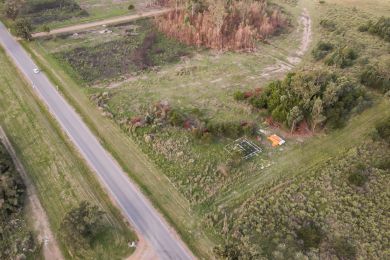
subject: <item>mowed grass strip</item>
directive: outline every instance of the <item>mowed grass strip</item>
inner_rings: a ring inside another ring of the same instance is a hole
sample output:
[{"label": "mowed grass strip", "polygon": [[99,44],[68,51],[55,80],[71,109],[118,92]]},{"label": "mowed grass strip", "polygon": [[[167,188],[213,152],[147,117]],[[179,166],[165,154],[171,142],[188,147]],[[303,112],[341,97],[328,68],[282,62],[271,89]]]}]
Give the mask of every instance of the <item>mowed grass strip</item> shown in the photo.
[{"label": "mowed grass strip", "polygon": [[[119,259],[130,255],[132,251],[127,243],[136,239],[134,234],[123,220],[118,209],[112,203],[101,187],[94,174],[86,165],[46,110],[39,102],[14,66],[9,60],[2,49],[0,49],[0,104],[0,121],[37,189],[40,200],[48,215],[51,227],[57,238],[66,258],[99,259]],[[96,243],[88,250],[71,251],[69,246],[61,237],[60,224],[65,214],[83,200],[87,200],[96,205],[106,212],[105,224],[109,228],[96,239]]]}]

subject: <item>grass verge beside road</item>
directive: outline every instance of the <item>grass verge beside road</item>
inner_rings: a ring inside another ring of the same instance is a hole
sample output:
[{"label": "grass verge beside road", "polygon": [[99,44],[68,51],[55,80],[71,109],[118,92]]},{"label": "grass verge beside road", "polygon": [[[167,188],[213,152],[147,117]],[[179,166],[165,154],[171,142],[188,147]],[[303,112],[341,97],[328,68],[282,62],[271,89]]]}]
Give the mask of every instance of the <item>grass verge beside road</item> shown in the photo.
[{"label": "grass verge beside road", "polygon": [[47,52],[34,42],[27,43],[23,43],[26,50],[31,53],[32,57],[49,78],[58,88],[68,101],[75,109],[104,146],[118,162],[122,167],[139,186],[152,202],[164,215],[169,222],[176,230],[182,238],[196,255],[208,259],[212,256],[212,250],[215,244],[203,231],[201,227],[202,223],[190,206],[187,200],[179,192],[166,176],[159,172],[146,156],[142,152],[137,146],[132,139],[125,134],[114,122],[104,117],[100,111],[88,100],[87,89],[83,89],[72,79],[58,62]]},{"label": "grass verge beside road", "polygon": [[[10,61],[2,49],[0,49],[0,99],[0,122],[7,134],[37,189],[40,200],[47,213],[51,227],[57,238],[66,258],[99,259],[119,259],[129,255],[134,250],[128,247],[128,242],[133,241],[137,238],[123,220],[119,211],[113,204],[101,187],[98,181],[71,144],[47,111],[39,102],[29,86]],[[71,249],[70,245],[64,241],[61,235],[60,225],[65,214],[83,200],[87,200],[97,205],[107,213],[104,221],[107,228],[99,236],[96,243],[91,245],[91,248],[76,251]]]}]

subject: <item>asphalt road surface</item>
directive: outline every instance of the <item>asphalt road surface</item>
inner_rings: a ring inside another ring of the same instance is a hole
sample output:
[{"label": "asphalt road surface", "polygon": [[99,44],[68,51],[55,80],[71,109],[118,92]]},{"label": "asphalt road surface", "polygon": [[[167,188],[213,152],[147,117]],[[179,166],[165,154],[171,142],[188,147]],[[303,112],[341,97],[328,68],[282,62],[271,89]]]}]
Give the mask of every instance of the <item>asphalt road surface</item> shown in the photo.
[{"label": "asphalt road surface", "polygon": [[84,157],[87,162],[99,177],[108,191],[117,202],[123,213],[138,232],[150,245],[160,259],[194,259],[194,257],[184,244],[177,236],[176,234],[146,198],[139,190],[137,186],[130,181],[128,177],[117,163],[104,149],[97,139],[74,110],[57,91],[55,87],[42,72],[35,74],[33,70],[37,67],[27,53],[17,41],[13,38],[4,25],[0,22],[0,43],[20,70],[31,82],[31,86],[42,100]]}]

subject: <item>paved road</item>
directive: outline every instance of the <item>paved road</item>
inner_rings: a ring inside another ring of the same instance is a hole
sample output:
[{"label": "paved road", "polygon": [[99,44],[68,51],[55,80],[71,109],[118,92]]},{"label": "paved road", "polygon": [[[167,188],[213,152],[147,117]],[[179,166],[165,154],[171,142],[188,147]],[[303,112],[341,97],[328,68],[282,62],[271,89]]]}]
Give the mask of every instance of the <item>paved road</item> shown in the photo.
[{"label": "paved road", "polygon": [[80,31],[85,30],[94,27],[112,24],[124,23],[127,22],[143,18],[150,17],[158,16],[166,13],[170,11],[172,9],[164,9],[160,10],[153,10],[143,13],[124,16],[111,18],[99,21],[81,24],[66,27],[52,30],[48,33],[44,32],[33,33],[33,38],[41,37],[49,35],[59,34]]},{"label": "paved road", "polygon": [[22,47],[9,33],[4,25],[0,22],[0,43],[18,67],[31,82],[32,86],[38,95],[43,101],[54,116],[84,157],[87,162],[99,177],[109,192],[117,202],[124,214],[132,224],[137,231],[149,243],[160,259],[195,259],[191,253],[165,221],[153,207],[151,204],[133,183],[129,179],[122,169],[106,151],[74,110],[56,90],[55,86],[48,80],[44,73],[34,74],[33,70],[36,66],[30,57]]}]

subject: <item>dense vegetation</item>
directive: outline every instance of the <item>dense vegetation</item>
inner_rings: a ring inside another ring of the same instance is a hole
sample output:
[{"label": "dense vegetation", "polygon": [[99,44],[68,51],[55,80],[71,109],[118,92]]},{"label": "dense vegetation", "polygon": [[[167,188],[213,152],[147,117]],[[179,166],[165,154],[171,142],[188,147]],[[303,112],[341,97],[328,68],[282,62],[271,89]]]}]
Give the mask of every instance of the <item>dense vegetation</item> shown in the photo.
[{"label": "dense vegetation", "polygon": [[88,13],[79,6],[76,1],[72,0],[29,0],[25,1],[17,0],[5,0],[5,6],[4,10],[7,17],[14,20],[19,17],[29,20],[33,26],[37,26],[49,22],[56,21],[60,21],[69,19],[73,17],[79,17],[88,15]]},{"label": "dense vegetation", "polygon": [[11,159],[4,148],[0,143],[0,259],[15,259],[19,257],[28,256],[32,257],[37,255],[39,252],[39,247],[32,232],[30,232],[23,214],[25,203],[25,187],[20,176],[15,169]]},{"label": "dense vegetation", "polygon": [[175,10],[162,17],[157,19],[156,25],[161,31],[170,36],[175,38],[184,43],[199,46],[204,46],[215,49],[224,50],[230,50],[253,49],[256,45],[256,41],[268,37],[287,25],[286,19],[278,8],[268,6],[268,2],[263,0],[238,1],[222,0],[201,0],[195,1],[191,0],[187,0],[178,5],[178,1],[171,1],[171,5],[175,6]]},{"label": "dense vegetation", "polygon": [[364,145],[349,151],[345,157],[334,159],[326,163],[323,168],[311,172],[304,176],[277,182],[258,191],[234,211],[227,209],[219,209],[218,217],[210,215],[207,221],[207,225],[216,226],[225,237],[224,245],[215,249],[217,254],[227,259],[258,259],[265,257],[272,259],[303,259],[310,258],[345,259],[368,258],[384,259],[388,257],[388,250],[390,238],[388,216],[390,201],[390,194],[388,189],[390,168],[390,164],[384,165],[383,161],[389,161],[389,145],[381,142],[367,141]]},{"label": "dense vegetation", "polygon": [[79,78],[86,83],[95,83],[100,80],[107,79],[112,79],[130,73],[135,74],[140,71],[163,65],[167,63],[173,63],[179,61],[182,56],[189,54],[190,49],[182,44],[169,39],[162,34],[154,31],[149,21],[143,20],[134,23],[139,27],[136,32],[131,30],[127,32],[125,37],[107,42],[99,43],[95,45],[79,47],[54,54],[56,57],[66,62],[76,71]]},{"label": "dense vegetation", "polygon": [[94,240],[98,235],[98,234],[104,230],[104,224],[103,217],[105,213],[96,206],[91,205],[88,201],[82,201],[79,206],[69,211],[65,216],[62,222],[61,229],[63,233],[64,239],[70,243],[73,247],[79,250],[90,248]]},{"label": "dense vegetation", "polygon": [[368,31],[368,32],[372,34],[377,35],[385,40],[390,42],[390,18],[388,17],[382,17],[375,22],[371,20],[366,24],[359,27],[359,31],[364,32]]},{"label": "dense vegetation", "polygon": [[388,64],[384,66],[376,65],[367,65],[361,73],[360,78],[361,83],[366,86],[370,88],[378,90],[383,93],[390,91],[390,69],[389,71],[390,62],[388,62]]},{"label": "dense vegetation", "polygon": [[[267,110],[274,120],[282,123],[287,126],[293,131],[303,121],[309,122],[313,131],[320,125],[325,125],[330,128],[342,127],[353,109],[361,110],[368,102],[365,91],[357,82],[337,74],[325,71],[302,71],[288,74],[283,81],[275,81],[271,83],[261,92],[248,98],[249,102],[257,108]],[[236,99],[240,98],[239,93],[236,93]]]},{"label": "dense vegetation", "polygon": [[341,68],[345,68],[353,65],[353,62],[359,57],[355,50],[350,47],[345,45],[336,46],[335,47],[333,43],[320,41],[313,50],[312,54],[315,60],[320,60],[324,59],[324,63],[329,66],[335,66]]}]

